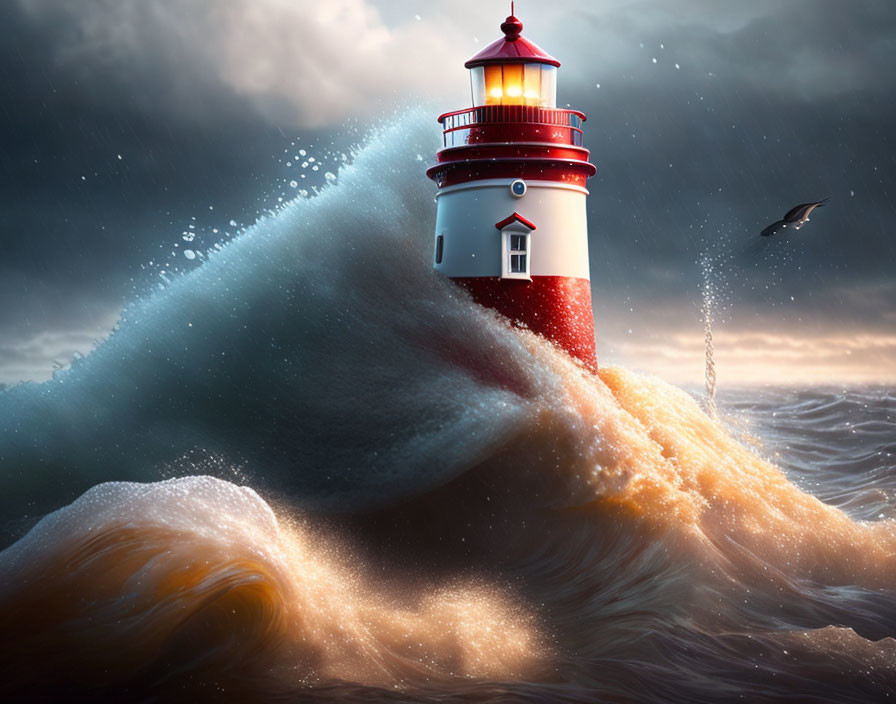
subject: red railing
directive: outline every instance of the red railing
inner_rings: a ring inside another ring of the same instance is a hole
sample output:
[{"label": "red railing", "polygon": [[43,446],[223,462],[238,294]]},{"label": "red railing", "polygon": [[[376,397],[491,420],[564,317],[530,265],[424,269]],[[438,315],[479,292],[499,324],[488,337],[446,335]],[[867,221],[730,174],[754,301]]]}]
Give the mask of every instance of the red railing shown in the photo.
[{"label": "red railing", "polygon": [[445,148],[499,141],[512,141],[517,138],[582,146],[583,140],[583,124],[586,118],[584,114],[573,110],[517,105],[495,105],[476,107],[444,114],[438,118],[443,127],[443,144]]}]

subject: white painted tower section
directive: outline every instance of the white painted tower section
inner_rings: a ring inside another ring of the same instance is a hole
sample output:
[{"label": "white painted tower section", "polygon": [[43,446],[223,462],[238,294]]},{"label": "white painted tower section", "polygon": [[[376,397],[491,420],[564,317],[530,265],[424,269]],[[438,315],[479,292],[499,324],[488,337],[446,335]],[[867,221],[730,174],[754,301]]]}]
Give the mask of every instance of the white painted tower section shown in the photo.
[{"label": "white painted tower section", "polygon": [[[479,277],[524,278],[547,276],[576,278],[590,280],[586,209],[587,188],[555,181],[526,181],[525,195],[517,196],[511,190],[511,185],[519,179],[494,179],[469,182],[441,189],[436,196],[438,202],[435,247],[435,269],[450,278]],[[509,224],[502,233],[495,225],[515,213],[537,226],[528,236],[528,275],[521,276],[508,272],[511,233],[528,234],[529,230],[520,223]]]}]

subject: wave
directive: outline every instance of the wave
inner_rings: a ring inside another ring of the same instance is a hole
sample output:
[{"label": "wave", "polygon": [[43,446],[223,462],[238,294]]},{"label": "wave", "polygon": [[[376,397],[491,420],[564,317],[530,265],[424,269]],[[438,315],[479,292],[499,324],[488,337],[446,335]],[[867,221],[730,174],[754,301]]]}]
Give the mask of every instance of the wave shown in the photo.
[{"label": "wave", "polygon": [[136,690],[141,698],[202,694],[210,682],[233,697],[299,685],[343,679],[370,685],[387,685],[407,679],[520,677],[529,672],[540,648],[529,618],[498,589],[475,581],[430,587],[393,581],[387,593],[334,541],[304,526],[278,522],[270,508],[252,491],[216,479],[198,477],[150,484],[112,483],[93,488],[69,507],[50,515],[0,557],[0,585],[3,688],[38,699],[69,692],[98,690],[111,699]]},{"label": "wave", "polygon": [[[896,575],[896,522],[859,520],[806,492],[700,409],[689,395],[656,379],[607,366],[595,376],[540,337],[511,327],[430,271],[431,191],[415,154],[429,152],[431,127],[415,116],[376,136],[318,197],[297,200],[212,254],[200,268],[128,308],[114,336],[49,384],[16,386],[0,395],[0,509],[10,535],[22,534],[30,517],[84,496],[42,520],[0,555],[0,599],[5,683],[11,693],[63,689],[97,698],[209,697],[222,689],[234,696],[415,700],[714,701],[737,695],[769,700],[799,691],[808,700],[867,701],[893,691]],[[837,407],[795,409],[804,424],[827,423]],[[209,477],[162,477],[212,472],[253,488]]]},{"label": "wave", "polygon": [[338,182],[311,198],[300,198],[211,253],[204,265],[127,308],[113,336],[48,384],[15,386],[0,396],[0,516],[41,515],[103,480],[154,480],[179,473],[209,472],[223,457],[225,466],[251,465],[254,480],[312,506],[360,506],[387,502],[437,484],[477,463],[491,447],[507,440],[533,394],[531,369],[538,363],[495,316],[473,305],[467,296],[432,272],[428,249],[433,225],[432,188],[416,155],[432,151],[431,121],[418,114],[372,138],[351,164],[339,170]]}]

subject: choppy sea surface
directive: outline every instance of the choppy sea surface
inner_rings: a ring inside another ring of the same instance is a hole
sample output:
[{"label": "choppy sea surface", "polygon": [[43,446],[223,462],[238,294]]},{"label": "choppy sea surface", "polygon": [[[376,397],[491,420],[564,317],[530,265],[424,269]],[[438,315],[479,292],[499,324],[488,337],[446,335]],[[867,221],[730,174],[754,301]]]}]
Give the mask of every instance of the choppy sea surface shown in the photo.
[{"label": "choppy sea surface", "polygon": [[743,430],[760,441],[763,455],[781,466],[793,482],[806,491],[860,520],[896,519],[896,391],[885,388],[856,388],[826,387],[799,391],[778,389],[744,389],[726,393],[725,410],[729,427]]},{"label": "choppy sea surface", "polygon": [[885,701],[896,696],[896,446],[894,394],[888,389],[719,390],[720,421],[710,419],[691,395],[657,379],[608,365],[594,376],[540,338],[509,326],[430,271],[431,193],[415,155],[432,151],[429,121],[415,116],[371,141],[319,196],[298,200],[209,255],[203,265],[129,307],[115,333],[100,347],[46,384],[19,385],[0,393],[0,522],[6,547],[0,554],[0,691],[9,702],[54,699],[105,701],[251,701],[560,702]]}]

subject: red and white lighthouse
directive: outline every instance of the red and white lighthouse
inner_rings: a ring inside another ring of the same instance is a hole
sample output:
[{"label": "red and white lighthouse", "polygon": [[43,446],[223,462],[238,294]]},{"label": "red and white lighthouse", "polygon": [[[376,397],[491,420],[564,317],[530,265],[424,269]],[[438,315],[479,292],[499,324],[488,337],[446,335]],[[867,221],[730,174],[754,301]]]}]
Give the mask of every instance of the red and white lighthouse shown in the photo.
[{"label": "red and white lighthouse", "polygon": [[587,181],[597,170],[589,161],[589,151],[582,146],[584,113],[556,108],[558,61],[521,35],[523,24],[511,14],[501,26],[504,36],[465,63],[471,74],[473,107],[442,115],[443,148],[426,174],[438,184],[435,242],[435,269],[465,287],[479,304],[495,309],[513,322],[548,338],[593,369],[597,368],[591,296],[586,213]]}]

